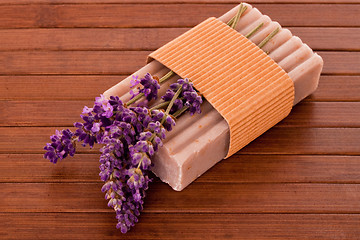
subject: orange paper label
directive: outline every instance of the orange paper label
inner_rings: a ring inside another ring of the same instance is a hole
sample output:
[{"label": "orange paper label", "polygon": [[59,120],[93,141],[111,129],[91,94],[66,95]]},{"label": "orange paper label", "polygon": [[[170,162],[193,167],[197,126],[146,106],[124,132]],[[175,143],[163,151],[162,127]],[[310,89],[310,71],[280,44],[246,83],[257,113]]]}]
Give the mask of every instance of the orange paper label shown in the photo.
[{"label": "orange paper label", "polygon": [[205,98],[223,117],[227,121],[230,131],[230,143],[227,158],[245,146],[287,116],[292,109],[294,98],[294,87],[293,82],[285,71],[257,46],[245,37],[224,23],[215,18],[209,18],[177,38],[150,54],[148,60],[155,59],[183,78],[189,78],[193,83],[195,87]]}]

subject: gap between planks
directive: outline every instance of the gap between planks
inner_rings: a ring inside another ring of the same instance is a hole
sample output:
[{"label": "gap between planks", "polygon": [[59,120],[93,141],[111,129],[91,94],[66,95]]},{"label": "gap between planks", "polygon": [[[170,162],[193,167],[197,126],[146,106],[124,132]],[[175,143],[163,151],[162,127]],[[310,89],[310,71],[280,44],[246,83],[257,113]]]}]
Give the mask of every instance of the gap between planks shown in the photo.
[{"label": "gap between planks", "polygon": [[[89,28],[90,29],[76,28],[69,29],[63,28],[50,28],[46,29],[7,29],[9,30],[0,29],[0,51],[29,51],[33,50],[42,51],[86,51],[90,50],[97,51],[135,51],[154,50],[180,35],[190,28],[145,28],[123,29]],[[294,35],[299,37],[314,50],[341,51],[360,51],[360,44],[358,40],[360,37],[360,28],[326,28],[310,27],[306,28],[294,27],[289,29]],[[146,36],[146,38],[140,38],[137,36]]]},{"label": "gap between planks", "polygon": [[[318,155],[360,155],[360,148],[358,143],[360,142],[360,128],[309,128],[291,127],[285,128],[277,127],[273,127],[244,148],[238,154],[294,154],[307,155],[311,154]],[[43,153],[44,144],[49,141],[49,136],[54,134],[55,127],[0,127],[0,153]],[[95,147],[91,150],[84,148],[80,148],[78,152],[85,153],[94,153],[98,155],[99,147]]]},{"label": "gap between planks", "polygon": [[[45,5],[16,5],[0,6],[0,28],[59,27],[192,27],[210,16],[219,16],[230,10],[236,4],[107,4],[101,5],[97,4],[77,5]],[[263,13],[269,15],[283,26],[336,26],[341,27],[346,26],[350,27],[360,26],[360,20],[357,16],[360,9],[360,4],[253,4]],[[288,14],[288,12],[300,12],[302,17],[293,18],[293,14]],[[181,21],[171,15],[174,11],[183,18]],[[142,12],[139,16],[138,12]]]},{"label": "gap between planks", "polygon": [[[214,183],[218,182],[235,183],[306,183],[310,184],[314,183],[331,184],[360,184],[358,174],[360,171],[360,156],[350,156],[336,155],[338,156],[300,155],[240,155],[237,154],[228,159],[222,161],[209,170],[195,181],[195,183]],[[95,183],[100,182],[99,175],[99,157],[100,153],[96,154],[78,154],[74,157],[70,157],[54,165],[47,160],[43,158],[43,154],[0,154],[0,183]],[[158,178],[151,174],[155,182],[161,182]]]},{"label": "gap between planks", "polygon": [[[64,52],[52,51],[41,52],[35,51],[29,51],[25,52],[2,52],[0,59],[4,64],[0,66],[0,71],[2,76],[9,75],[53,74],[57,75],[62,74],[114,74],[131,74],[144,66],[146,57],[151,53],[148,51],[62,51]],[[323,74],[340,75],[360,75],[360,68],[358,64],[360,61],[360,52],[348,52],[318,51],[319,55],[324,58],[324,63]]]},{"label": "gap between planks", "polygon": [[[5,127],[72,127],[74,122],[81,120],[79,116],[83,107],[92,105],[92,101],[46,101],[42,100],[24,101],[0,101],[0,126]],[[331,128],[360,128],[360,111],[354,111],[354,109],[360,109],[360,102],[304,102],[294,106],[289,116],[276,125],[278,127]]]}]

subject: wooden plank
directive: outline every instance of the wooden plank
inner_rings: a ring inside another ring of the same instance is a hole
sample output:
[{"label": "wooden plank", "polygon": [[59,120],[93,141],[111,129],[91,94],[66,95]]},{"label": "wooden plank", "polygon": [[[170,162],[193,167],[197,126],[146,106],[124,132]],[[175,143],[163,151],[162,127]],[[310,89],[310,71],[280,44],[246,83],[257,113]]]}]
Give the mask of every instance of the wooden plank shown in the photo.
[{"label": "wooden plank", "polygon": [[[228,159],[222,161],[195,181],[197,183],[355,183],[360,184],[359,174],[360,170],[360,156],[325,156],[313,155],[309,156],[291,155],[247,155],[235,155]],[[99,155],[93,154],[83,154],[68,158],[54,165],[44,159],[42,154],[0,154],[0,183],[13,183],[58,182],[71,182],[80,183],[99,182]],[[155,177],[154,182],[161,181]]]},{"label": "wooden plank", "polygon": [[[154,50],[180,35],[190,28],[127,28],[113,29],[79,28],[69,29],[53,28],[51,29],[0,29],[0,50],[91,50]],[[305,27],[291,27],[290,29],[294,35],[298,36],[314,50],[360,50],[360,28],[327,28],[315,27],[311,28]],[[138,36],[145,36],[140,38]]]},{"label": "wooden plank", "polygon": [[300,37],[303,42],[309,45],[312,49],[317,50],[360,50],[360,44],[358,40],[360,37],[360,28],[336,28],[304,27],[290,27],[289,29],[293,35]]},{"label": "wooden plank", "polygon": [[[51,126],[72,127],[74,122],[81,121],[80,115],[84,106],[92,106],[94,101],[0,101],[0,126]],[[277,125],[279,127],[360,127],[360,111],[354,111],[354,109],[360,109],[360,102],[303,102],[294,107],[290,115]]]},{"label": "wooden plank", "polygon": [[[94,98],[122,80],[128,76],[124,75],[102,75],[88,76],[84,75],[60,76],[44,76],[38,75],[36,76],[0,76],[0,84],[4,87],[0,87],[0,96],[1,100],[8,99],[12,100],[16,99],[29,100],[94,100]],[[359,98],[360,100],[360,93]]]},{"label": "wooden plank", "polygon": [[[55,4],[88,4],[88,3],[92,4],[96,3],[97,4],[102,4],[106,3],[107,4],[111,3],[115,4],[134,3],[139,3],[143,4],[150,3],[161,3],[165,4],[184,3],[199,3],[208,4],[221,3],[225,4],[228,3],[237,4],[240,2],[237,0],[84,0],[25,0],[19,0],[15,1],[9,0],[0,0],[0,4],[5,5],[35,4],[50,4],[48,3]],[[301,4],[308,3],[337,3],[341,4],[350,3],[359,3],[358,0],[341,0],[343,1],[337,0],[269,0],[247,0],[246,3],[264,3],[268,4],[285,3],[303,3]]]},{"label": "wooden plank", "polygon": [[330,102],[332,103],[324,102],[302,102],[295,106],[292,110],[291,114],[277,125],[279,127],[341,127],[339,126],[348,127],[360,127],[360,111],[354,111],[354,109],[360,109],[360,102]]},{"label": "wooden plank", "polygon": [[[158,182],[151,184],[147,192],[145,212],[188,213],[360,213],[360,204],[358,200],[360,196],[360,184],[304,184],[246,183],[242,184],[228,183],[194,183],[188,186],[184,191],[176,192],[164,183]],[[86,212],[90,213],[113,212],[113,209],[108,208],[101,189],[102,183],[97,183],[1,183],[0,188],[3,195],[0,212],[16,212],[20,213],[29,212]],[[23,203],[26,198],[26,204]]]},{"label": "wooden plank", "polygon": [[146,64],[146,56],[151,52],[143,51],[80,51],[52,52],[32,51],[30,52],[3,52],[0,56],[0,72],[3,74],[131,74]]},{"label": "wooden plank", "polygon": [[0,50],[36,50],[40,49],[45,50],[154,50],[180,35],[191,28],[113,28],[109,29],[105,28],[76,28],[68,29],[55,28],[51,29],[0,29]]},{"label": "wooden plank", "polygon": [[128,234],[123,234],[115,228],[116,220],[113,213],[94,213],[90,214],[82,213],[23,213],[19,214],[5,213],[0,213],[0,221],[6,224],[0,230],[0,235],[8,239],[18,239],[20,235],[22,239],[48,239],[51,233],[51,239],[123,239],[173,239],[180,235],[182,239],[247,239],[296,239],[300,237],[306,239],[354,239],[358,239],[360,232],[358,226],[360,219],[360,214],[242,214],[167,214],[143,213],[140,218],[140,222]]},{"label": "wooden plank", "polygon": [[[236,5],[234,4],[86,4],[54,5],[42,4],[38,5],[33,4],[29,5],[0,5],[0,28],[15,28],[82,27],[192,27],[208,17],[215,16],[220,16]],[[359,15],[360,5],[354,4],[253,4],[262,12],[278,22],[283,26],[342,26],[355,27],[360,25],[360,19],[356,17]],[[301,13],[300,17],[294,17],[294,13]],[[182,17],[174,17],[174,12],[176,12],[176,16]]]},{"label": "wooden plank", "polygon": [[[23,74],[130,74],[134,72],[145,65],[145,60],[150,51],[66,51],[62,52],[56,51],[28,51],[24,52],[20,51],[11,52],[2,52],[0,56],[0,72],[4,75]],[[325,74],[360,74],[360,68],[358,64],[360,61],[360,52],[336,52],[322,51],[318,53],[324,58],[324,67],[322,72]]]},{"label": "wooden plank", "polygon": [[360,101],[360,76],[321,76],[320,79],[318,88],[313,94],[308,97],[305,101]]},{"label": "wooden plank", "polygon": [[[240,154],[317,154],[360,155],[360,149],[359,142],[360,140],[360,128],[304,128],[290,127],[286,128],[280,127],[273,127],[246,147],[237,153]],[[54,134],[56,127],[0,127],[0,153],[43,153],[43,146],[49,141],[49,136]],[[99,154],[95,147],[92,151],[91,149],[79,147],[79,153],[94,153]]]},{"label": "wooden plank", "polygon": [[[106,75],[99,75],[89,76],[83,75],[61,76],[56,75],[52,76],[47,76],[37,75],[35,76],[0,76],[0,83],[2,87],[0,89],[0,100],[93,100],[95,97],[128,76],[125,75],[116,76]],[[360,76],[320,76],[319,86],[315,93],[308,97],[305,101],[360,101]],[[76,94],[73,92],[76,88]]]},{"label": "wooden plank", "polygon": [[60,162],[55,165],[43,158],[43,154],[0,154],[0,182],[45,182],[100,182],[99,173],[99,155],[95,154],[85,154],[77,155],[74,157],[70,157],[65,160]]},{"label": "wooden plank", "polygon": [[324,154],[322,155],[331,154],[336,154],[357,155],[360,150],[360,147],[358,143],[360,139],[360,129],[358,128],[299,128],[278,128],[276,127],[269,130],[242,150],[237,153],[240,154],[257,154],[261,153],[268,154]]}]

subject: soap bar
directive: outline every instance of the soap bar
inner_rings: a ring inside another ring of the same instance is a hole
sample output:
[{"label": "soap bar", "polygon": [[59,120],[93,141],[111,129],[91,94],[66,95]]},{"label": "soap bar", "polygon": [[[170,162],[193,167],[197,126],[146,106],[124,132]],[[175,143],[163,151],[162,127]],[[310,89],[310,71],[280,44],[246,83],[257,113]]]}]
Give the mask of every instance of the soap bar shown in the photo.
[{"label": "soap bar", "polygon": [[[163,181],[167,183],[175,190],[180,191],[218,162],[224,158],[228,152],[229,142],[229,127],[227,123],[217,111],[206,101],[202,105],[202,113],[191,116],[188,114],[181,116],[177,121],[176,125],[172,131],[168,133],[163,145],[153,158],[154,166],[151,170]],[[317,87],[323,64],[322,58],[314,52],[297,37],[292,35],[288,29],[283,29],[277,22],[273,22],[268,16],[262,15],[258,9],[252,7],[246,3],[247,9],[241,17],[235,29],[242,34],[245,35],[261,23],[264,23],[263,27],[249,38],[253,43],[258,44],[275,29],[279,27],[280,31],[262,48],[276,63],[286,71],[294,83],[295,93],[294,105],[315,91]],[[130,98],[129,91],[131,75],[104,93],[105,96],[117,95],[126,102]],[[169,70],[157,61],[153,61],[134,73],[134,75],[144,76],[147,72],[160,77],[166,74]],[[236,13],[239,6],[237,6],[218,19],[224,22],[228,22]],[[177,80],[180,76],[174,76],[163,85],[170,85]],[[165,86],[160,89],[159,95],[163,94],[168,87]]]}]

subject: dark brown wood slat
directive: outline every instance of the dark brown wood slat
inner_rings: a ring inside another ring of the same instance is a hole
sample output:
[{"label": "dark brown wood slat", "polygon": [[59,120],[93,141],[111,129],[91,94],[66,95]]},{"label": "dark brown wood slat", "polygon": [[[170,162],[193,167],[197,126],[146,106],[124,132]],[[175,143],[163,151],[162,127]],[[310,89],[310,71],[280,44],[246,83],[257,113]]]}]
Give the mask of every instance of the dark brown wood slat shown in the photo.
[{"label": "dark brown wood slat", "polygon": [[183,239],[255,239],[294,239],[298,238],[317,239],[351,239],[358,239],[360,232],[358,225],[360,218],[360,214],[242,214],[166,214],[144,213],[140,216],[140,222],[128,234],[123,234],[115,228],[116,220],[113,213],[95,213],[91,214],[81,213],[21,213],[17,214],[7,213],[0,213],[0,220],[6,224],[0,230],[0,235],[8,239],[18,239],[19,235],[23,239],[48,239],[51,231],[51,239],[123,239],[173,239],[179,236]]},{"label": "dark brown wood slat", "polygon": [[[360,196],[360,184],[282,184],[248,183],[244,184],[222,183],[193,183],[183,191],[177,193],[164,183],[158,182],[152,184],[147,192],[145,212],[168,212],[179,213],[183,212],[206,213],[360,213],[360,204],[358,200]],[[101,189],[102,183],[2,183],[0,186],[3,196],[0,212],[90,212],[94,213],[103,212],[113,212],[113,209],[108,208]],[[26,204],[23,203],[26,198]]]},{"label": "dark brown wood slat", "polygon": [[[180,35],[190,28],[140,28],[100,29],[85,29],[81,28],[69,29],[63,29],[0,29],[0,50],[75,50],[154,50]],[[298,36],[314,50],[360,50],[360,42],[356,40],[360,39],[360,28],[324,28],[316,27],[312,28],[300,27],[291,27],[290,29],[294,35]]]},{"label": "dark brown wood slat", "polygon": [[[268,131],[239,152],[237,154],[319,154],[360,155],[360,150],[359,142],[360,140],[360,128],[292,128],[274,127]],[[0,127],[0,153],[43,153],[43,146],[49,141],[49,136],[55,133],[55,127]],[[90,150],[80,147],[79,150],[80,154],[89,152],[98,153],[97,149]]]},{"label": "dark brown wood slat", "polygon": [[[93,100],[95,97],[126,77],[126,75],[114,76],[109,75],[87,76],[82,75],[64,76],[43,76],[0,76],[0,83],[3,87],[0,88],[0,100]],[[360,101],[360,76],[321,76],[318,88],[315,93],[308,97],[305,101]],[[76,88],[76,94],[73,92]]]},{"label": "dark brown wood slat", "polygon": [[[84,106],[92,106],[94,101],[0,101],[0,126],[56,126],[71,127],[74,122],[81,120],[79,116]],[[354,109],[360,109],[360,102],[304,102],[295,106],[290,115],[276,126],[281,127],[360,127],[360,111],[354,111]]]},{"label": "dark brown wood slat", "polygon": [[[43,76],[0,76],[0,84],[5,87],[0,87],[0,98],[14,100],[12,99],[33,100],[92,100],[101,93],[102,93],[112,86],[124,79],[127,75],[117,75],[113,76],[109,75],[83,76],[85,75],[76,76],[78,75],[68,76]],[[74,91],[76,88],[76,94]],[[360,93],[359,98],[360,100]]]},{"label": "dark brown wood slat", "polygon": [[336,28],[304,27],[290,27],[289,29],[293,35],[300,37],[303,42],[309,45],[312,49],[317,50],[360,50],[360,43],[356,40],[360,38],[360,28]]},{"label": "dark brown wood slat", "polygon": [[190,29],[191,28],[124,28],[98,29],[94,28],[88,29],[84,28],[64,29],[0,29],[0,50],[28,50],[35,49],[60,50],[154,50],[156,49]]},{"label": "dark brown wood slat", "polygon": [[[234,4],[108,4],[64,5],[53,5],[42,4],[38,5],[4,5],[0,6],[0,28],[67,27],[192,27],[208,17],[215,16],[220,16],[236,5]],[[262,12],[270,16],[284,26],[347,26],[351,27],[360,26],[360,19],[357,17],[360,10],[360,5],[354,4],[253,4]],[[299,13],[299,17],[294,17],[294,13]],[[177,17],[173,17],[175,12]]]},{"label": "dark brown wood slat", "polygon": [[[235,155],[228,159],[222,161],[196,180],[196,183],[212,182],[215,183],[321,183],[360,183],[359,175],[360,169],[360,156],[324,156],[314,155],[310,156],[288,155]],[[29,182],[78,182],[99,182],[99,155],[93,154],[82,154],[62,161],[54,165],[45,160],[42,154],[0,154],[0,182]],[[159,178],[154,178],[154,182],[159,182]]]},{"label": "dark brown wood slat", "polygon": [[355,109],[360,109],[360,102],[339,102],[335,103],[321,102],[302,102],[295,106],[292,110],[291,114],[277,125],[279,127],[296,127],[336,127],[340,126],[349,127],[360,127],[360,111],[355,111]]},{"label": "dark brown wood slat", "polygon": [[[55,51],[30,51],[28,52],[2,52],[0,56],[0,73],[3,74],[89,74],[130,74],[134,72],[145,65],[145,60],[150,51],[67,51],[63,52]],[[328,74],[360,74],[360,68],[358,64],[360,61],[360,52],[330,52],[324,51],[318,53],[324,58],[324,64],[323,73]]]},{"label": "dark brown wood slat", "polygon": [[[221,3],[226,4],[228,3],[237,4],[240,2],[237,0],[135,0],[137,1],[131,0],[85,0],[87,1],[81,0],[19,0],[15,1],[7,0],[0,0],[0,4],[7,5],[32,4],[50,4],[48,3],[57,4],[86,4],[90,3],[95,4],[93,3],[100,4],[107,4],[111,3],[115,4],[134,3],[140,3],[144,4],[149,3],[161,3],[165,4],[184,3],[199,3],[208,4]],[[308,3],[335,3],[339,4],[352,3],[359,3],[358,0],[341,0],[343,1],[337,0],[273,0],[269,1],[265,0],[248,0],[247,3],[264,3],[268,4],[287,3],[303,3],[301,4]]]},{"label": "dark brown wood slat", "polygon": [[[42,150],[46,143],[50,141],[49,137],[55,133],[56,128],[50,127],[7,127],[1,128],[0,126],[0,153],[43,153],[43,150]],[[92,149],[87,148],[89,147],[84,148],[80,146],[78,149],[80,153],[87,152],[98,154],[99,152],[99,147],[95,147]],[[61,130],[62,128],[58,128]],[[71,128],[72,130],[75,128]]]},{"label": "dark brown wood slat", "polygon": [[30,52],[3,52],[0,56],[0,70],[1,74],[83,74],[131,74],[146,64],[146,56],[151,52],[145,51],[83,51],[61,52],[52,52],[32,51]]},{"label": "dark brown wood slat", "polygon": [[360,150],[360,146],[358,143],[360,139],[360,128],[350,128],[344,129],[336,128],[332,129],[328,128],[278,128],[276,127],[269,130],[236,154],[262,154],[260,153],[269,154],[315,154],[346,154],[357,155]]},{"label": "dark brown wood slat", "polygon": [[360,101],[360,76],[321,76],[320,79],[318,89],[311,95],[304,100],[306,101]]},{"label": "dark brown wood slat", "polygon": [[43,158],[43,154],[0,154],[0,172],[2,173],[0,177],[0,182],[79,182],[100,182],[99,171],[99,160],[100,152],[99,155],[95,154],[82,154],[67,158],[67,159],[57,163],[56,165]]}]

